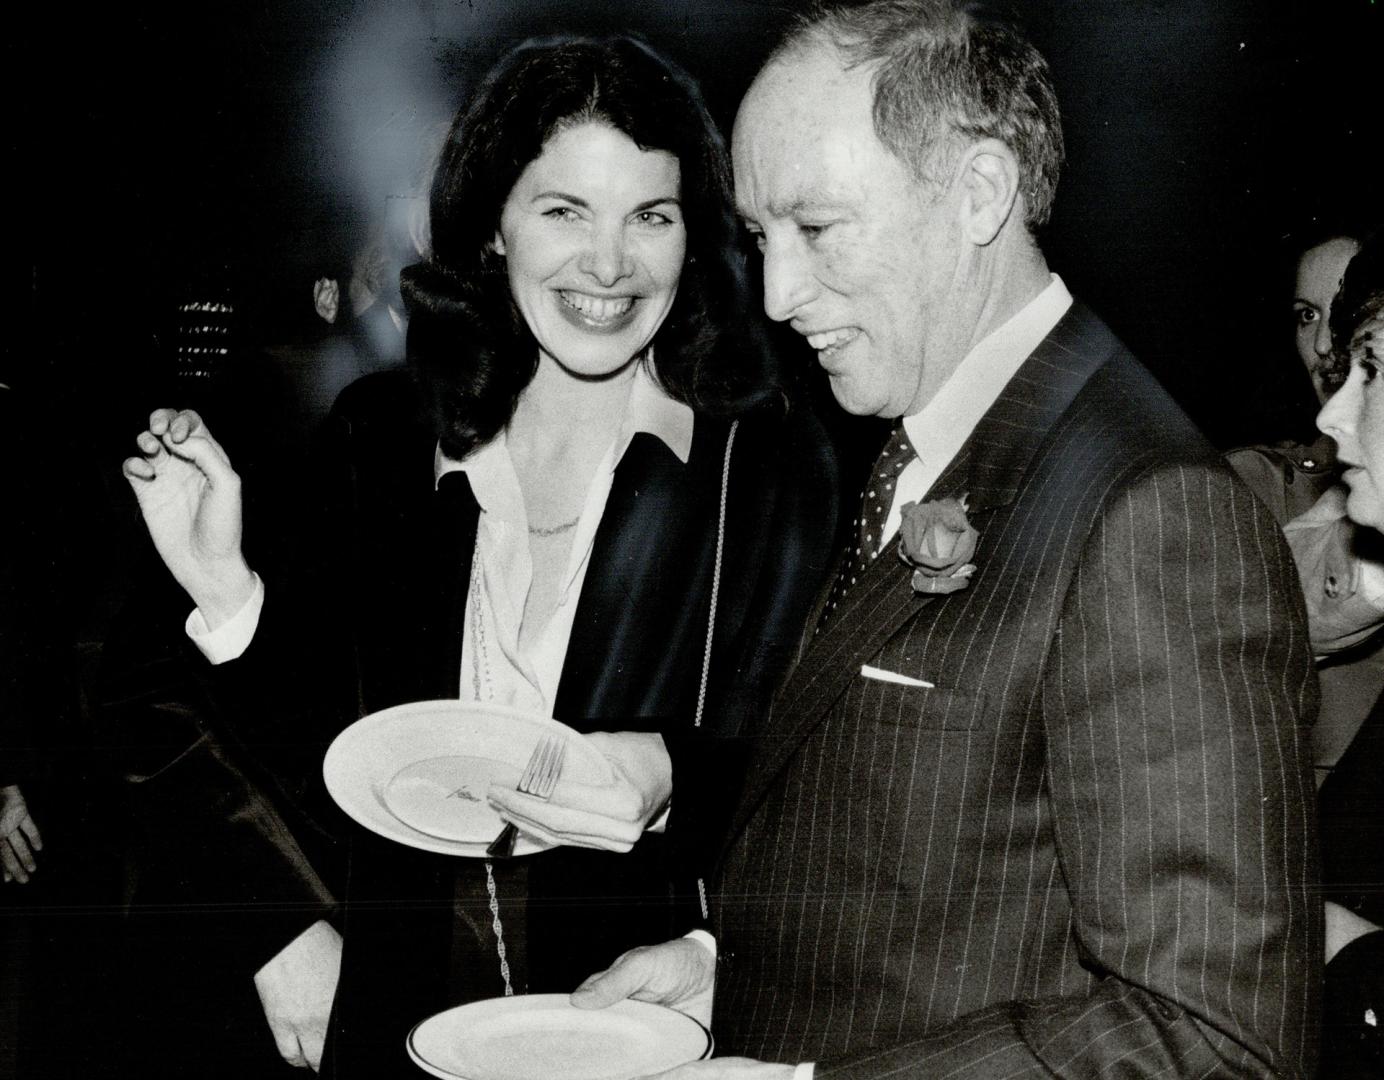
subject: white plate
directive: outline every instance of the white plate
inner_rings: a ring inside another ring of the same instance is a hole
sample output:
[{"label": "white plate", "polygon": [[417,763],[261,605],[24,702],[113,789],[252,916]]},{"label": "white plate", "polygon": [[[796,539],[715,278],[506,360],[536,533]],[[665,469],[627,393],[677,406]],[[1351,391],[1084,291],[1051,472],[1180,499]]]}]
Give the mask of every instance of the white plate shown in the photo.
[{"label": "white plate", "polygon": [[567,994],[539,994],[486,1000],[448,1009],[421,1022],[411,1032],[406,1043],[411,1059],[431,1075],[448,1080],[632,1080],[711,1056],[712,1035],[694,1019],[666,1007],[628,999],[602,1010],[582,1010],[569,1005]]},{"label": "white plate", "polygon": [[[452,699],[405,704],[370,714],[343,730],[329,746],[322,768],[328,791],[343,811],[365,828],[399,843],[437,853],[481,858],[504,824],[485,799],[490,782],[514,787],[540,736],[556,732],[569,738],[562,777],[589,784],[614,782],[609,763],[574,730],[552,719],[501,706],[465,704]],[[547,846],[521,833],[514,854],[531,854]]]}]

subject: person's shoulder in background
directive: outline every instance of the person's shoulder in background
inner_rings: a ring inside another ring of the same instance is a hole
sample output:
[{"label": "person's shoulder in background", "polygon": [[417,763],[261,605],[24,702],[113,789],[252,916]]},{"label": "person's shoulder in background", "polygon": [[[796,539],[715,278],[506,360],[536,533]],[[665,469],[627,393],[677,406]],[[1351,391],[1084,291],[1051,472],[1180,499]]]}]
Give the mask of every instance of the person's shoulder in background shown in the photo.
[{"label": "person's shoulder in background", "polygon": [[1286,442],[1245,446],[1226,451],[1222,457],[1270,510],[1278,524],[1283,525],[1309,510],[1337,480],[1335,443],[1326,435],[1311,443]]}]

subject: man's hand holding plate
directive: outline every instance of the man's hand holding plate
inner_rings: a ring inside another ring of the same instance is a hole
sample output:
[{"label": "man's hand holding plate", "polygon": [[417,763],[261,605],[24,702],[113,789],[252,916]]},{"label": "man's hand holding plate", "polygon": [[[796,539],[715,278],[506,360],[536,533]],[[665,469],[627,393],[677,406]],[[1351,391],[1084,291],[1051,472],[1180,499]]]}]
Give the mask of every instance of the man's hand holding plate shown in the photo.
[{"label": "man's hand holding plate", "polygon": [[596,1009],[608,1007],[621,1000],[632,999],[666,1006],[684,1013],[709,1028],[710,1024],[715,975],[715,955],[708,946],[691,938],[680,938],[654,946],[641,946],[622,954],[609,968],[586,979],[571,995],[571,1003],[580,1008]]}]

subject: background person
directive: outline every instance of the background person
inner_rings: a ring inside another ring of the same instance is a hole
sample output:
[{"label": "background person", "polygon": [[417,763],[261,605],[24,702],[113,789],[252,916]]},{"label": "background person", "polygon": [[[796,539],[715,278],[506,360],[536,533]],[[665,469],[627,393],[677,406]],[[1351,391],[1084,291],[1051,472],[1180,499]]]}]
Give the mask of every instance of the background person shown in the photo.
[{"label": "background person", "polygon": [[[1326,933],[1326,982],[1321,1077],[1354,1079],[1379,1076],[1384,1069],[1384,973],[1384,814],[1380,810],[1384,788],[1384,697],[1382,693],[1319,792]],[[1372,239],[1351,261],[1330,319],[1339,355],[1349,358],[1349,373],[1343,387],[1326,402],[1317,420],[1322,431],[1336,440],[1349,494],[1346,509],[1353,521],[1372,530],[1384,529],[1384,359],[1384,239]]]},{"label": "background person", "polygon": [[[1313,759],[1318,784],[1324,780],[1372,707],[1384,679],[1384,583],[1384,544],[1372,529],[1358,529],[1346,513],[1346,487],[1341,483],[1334,442],[1325,434],[1312,442],[1288,441],[1239,448],[1226,453],[1226,460],[1269,507],[1284,531],[1293,553],[1308,610],[1312,649],[1317,660],[1321,700],[1317,720],[1312,729]],[[1341,384],[1344,374],[1332,350],[1330,319],[1333,298],[1366,230],[1338,225],[1320,226],[1301,238],[1293,276],[1292,315],[1295,349],[1320,404]]]}]

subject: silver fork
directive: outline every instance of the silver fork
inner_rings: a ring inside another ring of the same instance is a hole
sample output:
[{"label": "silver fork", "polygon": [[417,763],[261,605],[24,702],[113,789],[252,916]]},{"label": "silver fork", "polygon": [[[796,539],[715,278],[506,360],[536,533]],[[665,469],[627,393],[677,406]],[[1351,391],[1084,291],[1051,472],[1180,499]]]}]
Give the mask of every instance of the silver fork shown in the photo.
[{"label": "silver fork", "polygon": [[[561,772],[565,757],[567,746],[565,738],[558,734],[550,734],[542,737],[535,746],[517,785],[517,790],[545,801],[551,796]],[[512,856],[519,830],[514,823],[509,822],[487,848],[487,857],[504,859]]]}]

